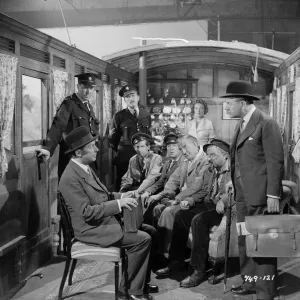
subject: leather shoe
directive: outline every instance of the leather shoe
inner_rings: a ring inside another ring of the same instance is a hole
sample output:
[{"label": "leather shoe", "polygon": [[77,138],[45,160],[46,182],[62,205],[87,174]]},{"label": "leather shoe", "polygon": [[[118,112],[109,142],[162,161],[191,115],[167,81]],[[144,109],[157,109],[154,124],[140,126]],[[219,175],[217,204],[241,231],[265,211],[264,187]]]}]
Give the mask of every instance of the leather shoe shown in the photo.
[{"label": "leather shoe", "polygon": [[180,283],[180,287],[185,288],[195,287],[201,284],[205,279],[205,278],[204,274],[197,271],[193,271],[195,272],[193,274],[182,281]]},{"label": "leather shoe", "polygon": [[232,290],[230,291],[234,294],[239,295],[244,295],[255,294],[255,291],[251,290],[248,290],[243,287],[243,285],[240,286],[235,288],[230,289]]},{"label": "leather shoe", "polygon": [[147,294],[141,295],[126,295],[120,292],[119,293],[119,299],[130,300],[154,300],[154,299],[151,295]]},{"label": "leather shoe", "polygon": [[166,267],[162,269],[156,271],[156,275],[163,277],[171,275],[171,273],[178,271],[184,270],[185,268],[185,263],[183,262],[173,261]]},{"label": "leather shoe", "polygon": [[145,294],[154,293],[158,293],[159,291],[159,287],[156,285],[152,285],[149,283],[148,282],[145,286],[144,290]]}]

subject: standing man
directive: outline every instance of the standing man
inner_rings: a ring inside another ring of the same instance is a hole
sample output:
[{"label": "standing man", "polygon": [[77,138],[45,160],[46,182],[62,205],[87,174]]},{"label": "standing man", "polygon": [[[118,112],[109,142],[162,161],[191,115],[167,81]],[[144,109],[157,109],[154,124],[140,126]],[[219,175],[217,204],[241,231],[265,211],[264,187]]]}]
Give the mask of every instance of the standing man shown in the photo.
[{"label": "standing man", "polygon": [[146,109],[139,106],[138,104],[140,99],[138,86],[134,84],[128,84],[122,88],[119,92],[120,97],[123,97],[128,107],[116,113],[113,118],[112,131],[109,139],[111,148],[117,153],[113,163],[116,165],[117,176],[116,181],[116,190],[120,189],[122,177],[127,171],[130,158],[136,154],[133,146],[131,143],[132,136],[137,133],[145,133],[151,136],[150,130],[151,122],[150,113]]},{"label": "standing man", "polygon": [[[225,96],[222,97],[226,99],[226,110],[231,118],[242,118],[236,129],[231,147],[231,175],[234,188],[237,214],[237,222],[245,222],[245,216],[261,215],[267,207],[268,213],[274,213],[279,212],[279,202],[281,195],[284,167],[283,146],[279,127],[276,121],[259,110],[254,106],[253,101],[259,101],[257,97],[252,95],[252,85],[244,81],[236,81],[228,84]],[[244,283],[239,287],[231,289],[234,294],[243,295],[256,291],[257,300],[273,300],[276,295],[276,287],[275,280],[266,281],[262,280],[266,274],[271,277],[276,274],[277,268],[277,258],[251,258],[246,256],[245,236],[239,236],[238,240],[240,257],[240,268]],[[244,280],[247,275],[251,277],[257,276],[259,280],[250,282]]]},{"label": "standing man", "polygon": [[[99,121],[96,117],[93,108],[89,102],[94,91],[95,83],[95,79],[99,78],[97,74],[91,73],[85,73],[83,74],[75,75],[78,79],[77,87],[78,91],[72,95],[65,98],[58,109],[54,118],[51,126],[48,131],[45,144],[41,149],[37,149],[38,156],[44,156],[47,161],[53,154],[58,144],[60,145],[59,159],[58,164],[58,178],[60,179],[61,176],[70,159],[70,155],[65,155],[65,153],[68,148],[63,138],[70,133],[74,129],[78,127],[83,126],[87,128],[94,137],[99,133]],[[94,168],[94,163],[91,164]]]}]

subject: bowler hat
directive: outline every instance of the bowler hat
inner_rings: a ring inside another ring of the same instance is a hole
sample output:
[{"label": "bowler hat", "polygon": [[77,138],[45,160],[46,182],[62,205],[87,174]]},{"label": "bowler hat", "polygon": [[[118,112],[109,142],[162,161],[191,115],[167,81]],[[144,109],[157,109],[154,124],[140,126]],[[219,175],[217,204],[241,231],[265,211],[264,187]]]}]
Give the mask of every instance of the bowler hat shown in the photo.
[{"label": "bowler hat", "polygon": [[152,139],[148,134],[142,133],[137,133],[133,135],[131,139],[132,146],[133,145],[134,145],[141,141],[146,140],[148,140],[150,143]]},{"label": "bowler hat", "polygon": [[221,96],[221,98],[229,98],[238,97],[245,98],[251,100],[257,101],[260,100],[259,98],[253,95],[253,88],[252,84],[246,81],[239,80],[241,81],[236,81],[230,82],[227,86],[225,95]]},{"label": "bowler hat", "polygon": [[178,136],[176,134],[170,133],[171,134],[167,134],[164,138],[164,142],[166,145],[173,144],[177,144]]},{"label": "bowler hat", "polygon": [[84,73],[73,76],[78,78],[78,83],[80,83],[85,85],[92,86],[92,87],[96,85],[95,81],[97,77],[99,80],[100,78],[97,74],[93,73]]},{"label": "bowler hat", "polygon": [[119,92],[119,96],[122,97],[126,97],[126,95],[131,94],[129,93],[136,92],[138,95],[139,93],[139,87],[135,84],[129,84],[121,88],[121,90]]},{"label": "bowler hat", "polygon": [[222,149],[228,153],[230,152],[230,148],[229,144],[228,144],[225,142],[221,140],[217,139],[212,139],[210,143],[204,145],[203,148],[203,149],[206,154],[208,146],[213,146],[213,145],[218,147]]},{"label": "bowler hat", "polygon": [[98,138],[98,136],[93,136],[87,128],[83,126],[79,127],[78,127],[72,131],[65,137],[65,141],[69,148],[65,153],[66,154],[73,152],[78,149],[83,147],[88,144],[94,140]]}]

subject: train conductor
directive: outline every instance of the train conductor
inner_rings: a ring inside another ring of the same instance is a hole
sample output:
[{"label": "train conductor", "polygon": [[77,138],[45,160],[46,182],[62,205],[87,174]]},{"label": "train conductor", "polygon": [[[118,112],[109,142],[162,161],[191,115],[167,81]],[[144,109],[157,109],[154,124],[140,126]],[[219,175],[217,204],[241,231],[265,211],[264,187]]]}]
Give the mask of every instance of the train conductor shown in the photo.
[{"label": "train conductor", "polygon": [[131,139],[133,135],[139,132],[151,135],[150,130],[151,120],[150,113],[144,108],[139,105],[139,89],[137,85],[133,84],[128,84],[122,88],[119,92],[120,97],[123,97],[128,107],[114,114],[111,134],[109,139],[111,148],[116,152],[116,156],[114,159],[114,164],[117,170],[116,187],[117,192],[120,188],[122,177],[127,171],[130,158],[136,154],[136,153],[131,143]]},{"label": "train conductor", "polygon": [[89,101],[91,99],[95,86],[95,79],[99,78],[97,74],[91,73],[82,73],[84,74],[75,75],[78,79],[77,87],[78,91],[67,97],[63,100],[54,117],[51,127],[48,131],[45,143],[41,149],[37,149],[38,156],[44,156],[48,160],[53,154],[58,144],[60,145],[58,168],[58,178],[60,179],[61,176],[71,157],[65,154],[68,148],[64,140],[64,136],[68,135],[73,130],[78,127],[83,126],[89,129],[89,130],[93,136],[99,134],[99,121],[96,117],[92,106]]}]

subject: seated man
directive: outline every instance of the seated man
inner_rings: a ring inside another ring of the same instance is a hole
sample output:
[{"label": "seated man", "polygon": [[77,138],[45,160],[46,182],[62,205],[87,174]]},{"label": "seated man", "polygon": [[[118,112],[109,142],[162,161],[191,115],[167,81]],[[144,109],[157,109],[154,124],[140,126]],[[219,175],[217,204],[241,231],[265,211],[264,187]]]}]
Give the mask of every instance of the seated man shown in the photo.
[{"label": "seated man", "polygon": [[185,250],[188,238],[190,227],[192,222],[192,228],[193,236],[191,258],[190,264],[195,271],[192,275],[180,283],[180,287],[190,287],[199,285],[203,281],[206,270],[206,264],[208,252],[209,240],[209,228],[215,225],[219,225],[222,219],[222,215],[224,212],[224,208],[227,203],[227,195],[225,186],[230,180],[229,145],[221,140],[213,139],[210,144],[203,145],[203,148],[213,166],[205,170],[202,191],[188,199],[186,207],[182,205],[180,210],[175,214],[174,224],[170,249],[169,254],[170,263],[166,268],[156,271],[159,276],[167,276],[184,265],[184,260]]},{"label": "seated man", "polygon": [[125,281],[123,276],[120,285],[120,298],[125,299],[138,299],[145,300],[154,299],[147,292],[148,283],[146,278],[147,276],[149,256],[151,248],[151,238],[148,233],[141,231],[134,233],[130,233],[124,232],[120,224],[115,217],[125,207],[129,209],[137,206],[136,200],[131,198],[121,198],[122,195],[115,193],[109,193],[105,186],[101,183],[89,165],[96,160],[98,149],[95,145],[95,139],[86,127],[78,127],[69,134],[65,139],[69,149],[66,153],[72,154],[72,158],[63,173],[59,185],[59,190],[66,201],[68,205],[75,237],[76,239],[85,243],[98,245],[102,247],[107,247],[112,246],[125,248],[127,251],[128,265],[127,269],[128,279],[125,286]]},{"label": "seated man", "polygon": [[161,174],[162,160],[161,156],[150,151],[150,144],[151,138],[149,135],[142,133],[138,133],[132,136],[131,142],[137,154],[130,159],[128,169],[122,178],[120,192],[126,192],[131,191],[133,196],[137,197],[140,195],[159,178]]},{"label": "seated man", "polygon": [[141,196],[141,198],[147,208],[144,214],[144,222],[152,225],[156,225],[157,221],[152,218],[152,214],[154,206],[160,202],[160,200],[156,201],[152,198],[150,196],[159,192],[163,190],[166,183],[170,177],[181,163],[185,159],[181,152],[178,146],[178,136],[172,133],[167,135],[166,135],[164,139],[164,143],[167,147],[167,154],[170,159],[163,165],[161,177],[153,184],[145,190],[145,191]]},{"label": "seated man", "polygon": [[[171,176],[165,186],[164,190],[157,195],[153,196],[159,199],[168,197],[170,200],[167,208],[161,204],[157,205],[154,209],[154,215],[161,215],[158,221],[158,229],[161,243],[160,248],[160,253],[167,253],[171,242],[174,217],[175,213],[183,207],[188,209],[190,204],[192,204],[191,199],[193,200],[192,196],[199,193],[202,189],[203,177],[204,172],[209,166],[208,159],[202,148],[198,146],[198,142],[196,138],[189,135],[187,135],[180,138],[180,148],[185,159],[182,163]],[[196,204],[195,208],[199,207]]]}]

